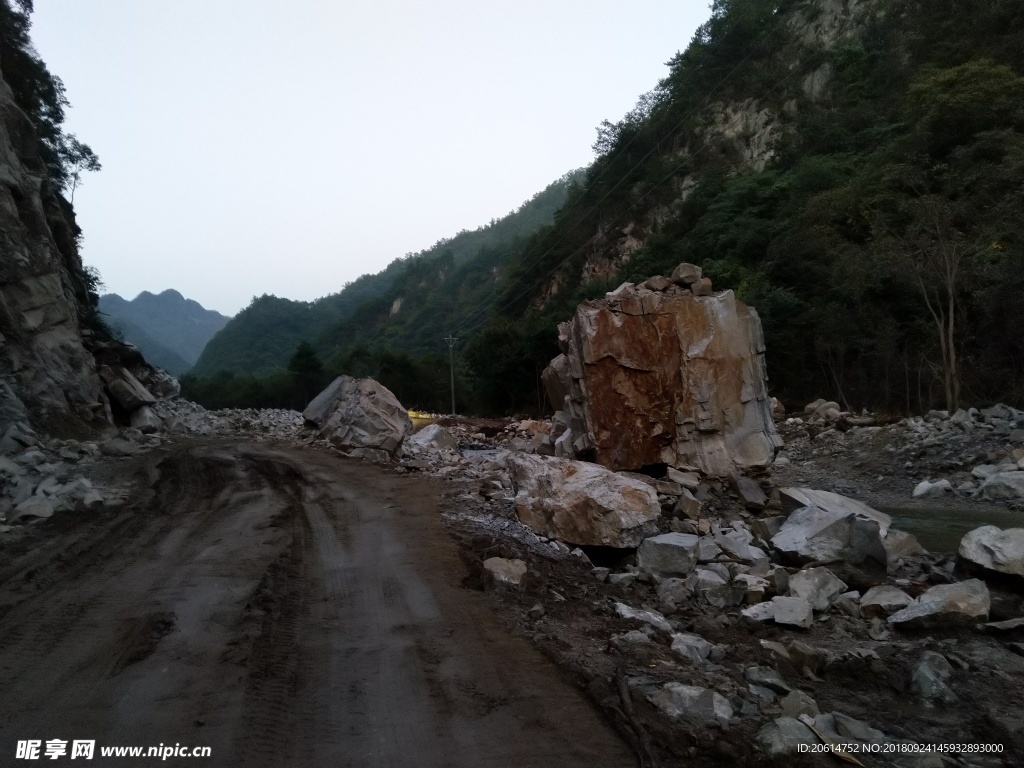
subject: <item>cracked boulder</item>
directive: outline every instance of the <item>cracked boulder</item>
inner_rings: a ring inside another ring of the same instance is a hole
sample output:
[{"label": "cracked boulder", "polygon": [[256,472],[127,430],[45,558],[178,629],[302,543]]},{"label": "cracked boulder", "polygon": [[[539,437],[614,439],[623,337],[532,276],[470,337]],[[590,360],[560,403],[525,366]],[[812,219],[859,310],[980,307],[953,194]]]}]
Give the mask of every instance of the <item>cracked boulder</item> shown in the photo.
[{"label": "cracked boulder", "polygon": [[800,563],[841,561],[860,566],[871,564],[885,572],[888,564],[888,555],[885,549],[879,522],[839,509],[824,509],[814,506],[806,506],[794,511],[771,540],[772,547],[792,559]]},{"label": "cracked boulder", "polygon": [[[591,459],[611,469],[635,469],[656,463],[678,468],[695,467],[707,475],[729,477],[753,468],[768,468],[782,443],[774,425],[766,385],[763,338],[758,313],[737,300],[732,291],[700,296],[682,279],[671,282],[650,280],[638,287],[627,282],[601,300],[580,304],[572,321],[559,325],[559,342],[563,353],[545,370],[544,381],[553,407],[562,414],[557,421],[568,426],[556,440],[556,452]],[[697,271],[683,270],[690,277]]]},{"label": "cracked boulder", "polygon": [[572,460],[510,452],[507,459],[509,470],[516,493],[515,508],[519,520],[540,535],[579,545],[609,546],[619,548],[636,547],[651,532],[654,522],[660,514],[660,506],[655,489],[643,482],[624,477],[595,464]]},{"label": "cracked boulder", "polygon": [[303,419],[338,449],[348,452],[364,450],[380,451],[393,456],[413,426],[407,411],[388,388],[369,378],[357,380],[343,375],[331,382],[303,411]]},{"label": "cracked boulder", "polygon": [[154,404],[157,400],[141,383],[132,373],[121,365],[101,367],[99,373],[111,396],[126,412],[131,413],[142,407]]}]

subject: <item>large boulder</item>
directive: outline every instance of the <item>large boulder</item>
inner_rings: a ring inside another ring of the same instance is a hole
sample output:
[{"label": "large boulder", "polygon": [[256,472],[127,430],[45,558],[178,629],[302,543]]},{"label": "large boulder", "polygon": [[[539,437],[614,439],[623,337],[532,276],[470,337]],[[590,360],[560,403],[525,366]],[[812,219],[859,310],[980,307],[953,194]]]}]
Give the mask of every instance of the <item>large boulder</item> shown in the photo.
[{"label": "large boulder", "polygon": [[650,532],[661,511],[656,491],[646,483],[621,476],[598,465],[573,460],[514,453],[509,453],[507,460],[516,493],[515,505],[518,518],[538,534],[581,545],[597,545],[624,548],[637,546]]},{"label": "large boulder", "polygon": [[364,449],[378,450],[393,456],[413,426],[407,411],[388,389],[374,380],[367,378],[357,380],[344,375],[337,378],[312,401],[303,412],[303,418],[336,447],[349,452]]},{"label": "large boulder", "polygon": [[808,601],[813,609],[819,611],[825,611],[837,597],[846,591],[847,585],[826,568],[822,567],[804,569],[792,576],[789,581],[789,588],[790,596],[802,598]]},{"label": "large boulder", "polygon": [[889,585],[878,585],[868,590],[860,600],[859,607],[860,615],[866,618],[870,618],[890,615],[914,603],[914,599],[897,587]]},{"label": "large boulder", "polygon": [[774,621],[779,624],[797,627],[806,629],[812,627],[814,620],[813,609],[810,603],[802,597],[778,596],[767,602],[755,604],[741,611],[744,617],[753,621],[760,622]]},{"label": "large boulder", "polygon": [[884,546],[880,525],[876,520],[866,519],[839,509],[824,509],[814,506],[805,506],[792,513],[771,541],[772,547],[796,562],[845,562],[860,566],[879,568],[884,572],[888,565],[888,556]]},{"label": "large boulder", "polygon": [[958,553],[963,560],[972,565],[1000,573],[1024,577],[1024,528],[1013,528],[1002,530],[995,526],[983,526],[967,533],[961,540]]},{"label": "large boulder", "polygon": [[[559,325],[559,341],[562,353],[543,374],[549,397],[569,429],[556,440],[556,451],[593,460],[611,469],[636,469],[646,465],[695,466],[708,475],[731,476],[744,469],[768,467],[782,443],[774,425],[766,385],[763,336],[757,312],[738,301],[731,291],[698,296],[683,279],[674,282],[649,280],[639,287],[627,283],[601,300],[580,304],[572,321]],[[699,271],[683,270],[689,279]]]},{"label": "large boulder", "polygon": [[139,381],[132,373],[122,366],[117,365],[113,366],[104,366],[100,368],[100,375],[106,386],[113,400],[127,412],[131,413],[142,407],[154,404],[157,400]]}]

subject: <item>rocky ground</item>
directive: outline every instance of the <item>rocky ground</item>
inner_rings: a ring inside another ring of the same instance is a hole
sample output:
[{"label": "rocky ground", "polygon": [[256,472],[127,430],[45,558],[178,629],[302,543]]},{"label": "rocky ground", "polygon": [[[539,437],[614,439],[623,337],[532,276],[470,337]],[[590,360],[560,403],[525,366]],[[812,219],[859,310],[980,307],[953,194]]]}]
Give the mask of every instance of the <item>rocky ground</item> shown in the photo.
[{"label": "rocky ground", "polygon": [[[959,570],[953,552],[938,552],[897,558],[886,575],[861,576],[858,584],[844,584],[814,609],[807,626],[759,621],[747,602],[787,592],[774,583],[774,562],[763,595],[750,588],[739,600],[720,585],[737,582],[737,563],[713,556],[697,566],[698,579],[686,583],[651,571],[629,550],[574,550],[532,532],[516,520],[511,481],[499,454],[470,455],[471,469],[457,469],[466,457],[449,456],[446,468],[432,470],[452,477],[445,520],[465,550],[470,574],[467,585],[486,590],[514,630],[528,637],[577,680],[630,739],[646,764],[731,764],[738,761],[839,762],[837,757],[798,752],[799,744],[847,743],[863,765],[1018,765],[1024,756],[1023,708],[1016,692],[1024,678],[1024,610],[1019,582],[987,574],[988,588]],[[758,522],[780,513],[777,486],[799,485],[837,492],[883,507],[972,508],[981,515],[1013,512],[1021,501],[978,493],[992,475],[1017,471],[1019,434],[1006,423],[985,428],[985,416],[972,417],[975,429],[965,429],[940,413],[925,418],[856,426],[797,416],[782,424],[787,447],[770,476],[759,478],[767,499],[764,510],[753,510],[738,489],[715,483],[703,490],[700,520],[688,521],[665,514],[658,528],[709,534],[714,539],[738,529],[758,530]],[[987,615],[935,622],[897,621],[898,611],[933,588],[950,589],[980,584],[991,605]],[[534,424],[498,434],[495,443],[526,448],[534,436]],[[922,480],[950,479],[951,489],[913,499]],[[813,563],[785,568],[790,582],[829,570]],[[492,558],[524,563],[523,576],[510,579]],[[672,498],[660,496],[667,512]]]},{"label": "rocky ground", "polygon": [[[1024,679],[1024,608],[1019,580],[964,568],[951,552],[888,551],[888,570],[801,557],[772,542],[787,519],[780,487],[804,486],[838,493],[880,508],[913,507],[978,510],[978,514],[1014,514],[1022,502],[1011,494],[1022,457],[1018,411],[942,415],[888,422],[875,416],[832,413],[816,411],[778,420],[787,445],[770,473],[742,482],[715,481],[682,473],[659,479],[630,477],[648,485],[662,512],[647,535],[670,536],[672,556],[692,559],[677,573],[642,546],[574,548],[522,525],[515,512],[517,481],[506,451],[544,450],[544,422],[445,419],[418,432],[387,467],[397,475],[424,474],[443,479],[443,520],[462,551],[465,589],[481,590],[512,631],[536,645],[585,691],[632,745],[642,765],[820,764],[997,766],[1024,762],[1024,703],[1017,694]],[[47,520],[119,508],[140,479],[123,475],[124,458],[194,436],[235,436],[338,452],[329,441],[303,429],[297,412],[209,412],[177,398],[153,404],[161,426],[150,435],[131,429],[102,441],[45,440],[16,424],[0,439],[0,548],[16,553],[46,537]],[[839,744],[855,751],[839,755],[810,752]]]},{"label": "rocky ground", "polygon": [[[772,471],[779,484],[803,484],[858,497],[877,507],[899,507],[917,498],[927,505],[962,506],[976,501],[1002,503],[1009,508],[1024,511],[1024,478],[1006,475],[1024,470],[1024,430],[1013,425],[1024,420],[1022,412],[1001,405],[981,412],[974,408],[949,416],[947,412],[933,411],[925,416],[897,420],[868,415],[827,420],[806,414],[781,419],[778,426],[786,444]],[[1000,482],[984,482],[996,474],[1004,475]]]}]

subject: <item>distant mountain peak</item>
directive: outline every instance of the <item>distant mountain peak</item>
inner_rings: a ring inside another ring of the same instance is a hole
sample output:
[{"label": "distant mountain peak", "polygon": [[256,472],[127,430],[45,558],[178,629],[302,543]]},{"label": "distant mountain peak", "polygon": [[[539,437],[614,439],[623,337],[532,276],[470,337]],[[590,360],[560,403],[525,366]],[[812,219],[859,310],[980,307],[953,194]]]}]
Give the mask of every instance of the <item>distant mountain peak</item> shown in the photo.
[{"label": "distant mountain peak", "polygon": [[119,330],[126,340],[139,346],[148,359],[176,375],[183,373],[194,364],[210,339],[228,322],[229,318],[213,310],[206,309],[196,301],[186,298],[176,289],[167,289],[157,293],[142,291],[130,302],[115,294],[107,294],[100,297],[100,311],[107,315],[109,324]]}]

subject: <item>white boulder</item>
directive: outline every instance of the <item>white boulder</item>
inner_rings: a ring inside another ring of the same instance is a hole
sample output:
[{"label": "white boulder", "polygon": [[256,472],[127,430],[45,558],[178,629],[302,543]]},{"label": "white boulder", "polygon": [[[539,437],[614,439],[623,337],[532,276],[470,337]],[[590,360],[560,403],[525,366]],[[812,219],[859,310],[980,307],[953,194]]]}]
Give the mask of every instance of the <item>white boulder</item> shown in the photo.
[{"label": "white boulder", "polygon": [[656,491],[648,484],[619,475],[598,465],[574,460],[515,453],[507,455],[507,464],[516,493],[515,506],[519,520],[541,535],[580,545],[595,545],[622,548],[637,546],[647,536],[661,511]]},{"label": "white boulder", "polygon": [[524,561],[517,559],[507,559],[499,557],[493,557],[483,561],[483,568],[493,584],[504,586],[519,586],[527,571],[527,566]]},{"label": "white boulder", "polygon": [[637,621],[668,633],[672,633],[672,628],[667,619],[660,613],[656,611],[640,609],[635,609],[618,601],[615,605],[617,615],[621,618],[629,620]]},{"label": "white boulder", "polygon": [[791,514],[771,541],[772,545],[781,552],[802,562],[822,561],[826,562],[840,560],[859,565],[871,560],[887,568],[888,559],[879,522],[873,519],[867,519],[843,509],[824,509],[814,506],[807,506],[799,509]]},{"label": "white boulder", "polygon": [[1011,575],[1024,576],[1024,528],[1013,528],[1002,530],[995,526],[984,526],[968,532],[962,539],[958,551],[959,556],[970,563],[988,570]]},{"label": "white boulder", "polygon": [[881,585],[870,588],[860,600],[859,608],[861,616],[868,618],[888,616],[914,603],[914,599],[897,587],[888,585]]},{"label": "white boulder", "polygon": [[457,450],[458,446],[456,439],[445,429],[440,424],[430,424],[405,438],[405,445],[413,450],[424,451]]},{"label": "white boulder", "polygon": [[348,376],[339,376],[303,410],[303,418],[318,429],[319,433],[336,447],[344,451],[359,449],[375,449],[393,456],[405,437],[412,429],[412,421],[404,407],[386,387],[370,378],[356,380]]},{"label": "white boulder", "polygon": [[835,598],[847,591],[847,585],[826,568],[822,567],[804,569],[790,577],[789,584],[790,596],[806,599],[814,610],[823,611],[829,607]]},{"label": "white boulder", "polygon": [[986,620],[990,609],[991,599],[986,585],[980,579],[972,579],[952,584],[934,586],[918,597],[912,604],[890,616],[889,622],[897,626],[915,628],[964,624],[975,620],[982,621]]}]

